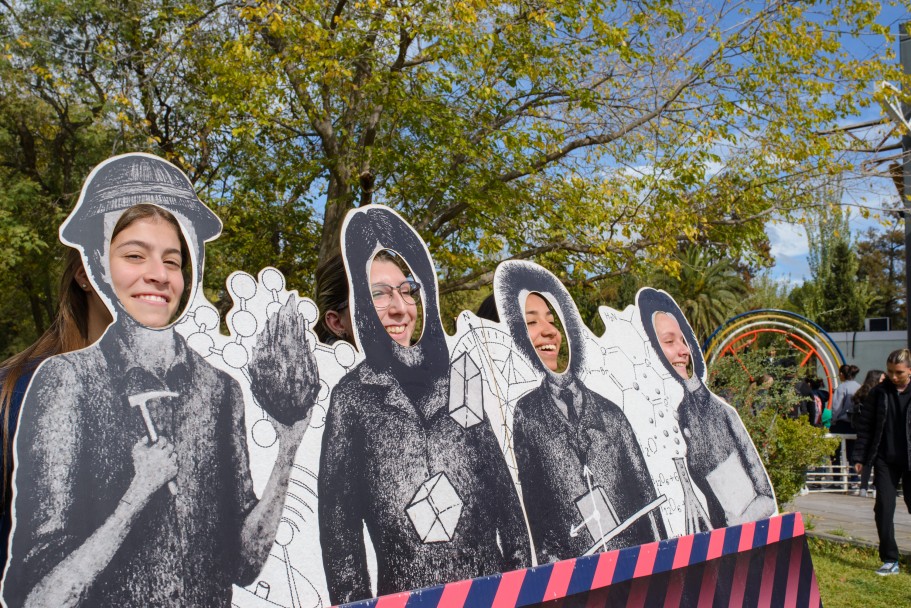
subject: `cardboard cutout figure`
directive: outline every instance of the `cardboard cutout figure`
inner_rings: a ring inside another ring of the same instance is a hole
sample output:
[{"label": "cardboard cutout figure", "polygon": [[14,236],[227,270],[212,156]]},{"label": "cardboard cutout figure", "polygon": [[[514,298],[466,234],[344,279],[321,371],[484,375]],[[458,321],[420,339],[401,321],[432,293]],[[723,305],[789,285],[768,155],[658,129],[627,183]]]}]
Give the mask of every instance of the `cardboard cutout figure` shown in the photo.
[{"label": "cardboard cutout figure", "polygon": [[706,498],[709,521],[705,523],[705,513],[693,513],[705,529],[708,522],[712,528],[732,526],[773,516],[778,512],[771,484],[759,456],[734,408],[709,391],[705,384],[706,374],[705,362],[694,334],[678,305],[667,293],[645,287],[637,295],[637,305],[642,322],[653,348],[661,354],[662,349],[656,330],[656,315],[671,315],[679,326],[689,350],[693,373],[685,380],[666,357],[659,357],[663,364],[684,389],[684,396],[678,408],[678,418],[687,446],[686,467],[692,480]]},{"label": "cardboard cutout figure", "polygon": [[[145,327],[128,314],[113,287],[110,249],[113,228],[123,213],[141,203],[165,209],[179,221],[192,263],[191,293],[197,290],[204,260],[204,243],[220,233],[220,221],[200,202],[187,178],[172,164],[148,154],[129,154],[104,161],[88,177],[76,208],[61,228],[61,239],[81,250],[89,280],[110,308],[114,321],[99,342],[83,350],[47,359],[35,373],[24,402],[16,443],[14,522],[10,560],[2,592],[8,606],[137,606],[148,605],[225,606],[231,599],[232,583],[253,581],[268,553],[279,519],[293,456],[307,422],[312,394],[300,393],[296,408],[279,407],[286,425],[275,423],[282,449],[260,500],[254,495],[245,441],[244,401],[237,382],[202,359],[170,325],[159,329]],[[304,384],[317,385],[315,365],[304,359],[299,368]]]},{"label": "cardboard cutout figure", "polygon": [[[653,542],[666,536],[662,520],[655,512],[663,501],[657,495],[632,429],[619,407],[587,387],[583,381],[585,328],[572,299],[557,278],[539,266],[525,262],[505,262],[497,268],[494,280],[498,309],[514,337],[518,348],[544,378],[540,386],[520,399],[516,407],[513,439],[525,507],[539,564],[617,548]],[[567,369],[562,373],[554,373],[544,365],[528,337],[524,305],[531,292],[539,293],[554,307],[566,330],[570,355]]]},{"label": "cardboard cutout figure", "polygon": [[[495,436],[488,422],[467,425],[463,416],[451,415],[449,350],[438,312],[436,274],[430,256],[417,234],[396,213],[381,207],[366,207],[349,213],[343,231],[343,248],[350,284],[351,311],[357,343],[366,358],[335,386],[326,423],[319,473],[320,539],[331,601],[337,603],[372,597],[366,554],[365,528],[376,552],[378,594],[382,594],[525,567],[530,564],[528,539],[518,498]],[[421,285],[424,320],[422,337],[409,348],[396,343],[381,324],[371,296],[370,269],[376,252],[389,249],[401,256]]]},{"label": "cardboard cutout figure", "polygon": [[621,407],[635,434],[657,492],[668,499],[660,508],[669,538],[690,534],[706,528],[693,525],[690,515],[705,510],[705,501],[698,489],[688,482],[688,475],[685,469],[686,444],[677,419],[677,408],[685,392],[662,362],[663,352],[653,348],[634,305],[619,312],[603,305],[598,310],[605,327],[604,334],[587,340],[586,382],[590,387]]},{"label": "cardboard cutout figure", "polygon": [[[390,209],[372,205],[350,212],[343,227],[343,243],[356,345],[318,343],[311,329],[319,313],[312,302],[286,290],[281,272],[265,268],[257,278],[235,272],[227,281],[234,306],[226,318],[230,336],[219,333],[220,316],[199,290],[206,242],[220,233],[220,221],[202,204],[180,170],[153,156],[132,153],[103,162],[87,179],[80,201],[60,232],[63,241],[81,249],[89,278],[112,312],[115,321],[95,346],[49,359],[37,370],[26,396],[16,441],[14,527],[2,598],[11,606],[169,606],[316,607],[471,578],[774,515],[772,489],[736,413],[704,388],[704,363],[681,311],[666,294],[645,290],[638,304],[621,313],[602,308],[606,334],[597,338],[584,326],[568,293],[553,275],[532,263],[505,262],[495,275],[495,292],[503,323],[490,323],[463,311],[454,336],[446,336],[440,321],[435,267],[424,243],[407,223]],[[137,204],[153,204],[174,214],[191,258],[190,305],[178,325],[147,328],[129,315],[111,284],[110,243],[119,216]],[[422,335],[411,347],[395,343],[375,310],[370,278],[374,256],[383,249],[398,255],[421,285]],[[529,293],[541,294],[558,313],[566,330],[571,361],[562,374],[545,368],[530,341],[523,310]],[[657,310],[674,315],[692,347],[693,377],[685,381],[664,357],[652,325]]]}]

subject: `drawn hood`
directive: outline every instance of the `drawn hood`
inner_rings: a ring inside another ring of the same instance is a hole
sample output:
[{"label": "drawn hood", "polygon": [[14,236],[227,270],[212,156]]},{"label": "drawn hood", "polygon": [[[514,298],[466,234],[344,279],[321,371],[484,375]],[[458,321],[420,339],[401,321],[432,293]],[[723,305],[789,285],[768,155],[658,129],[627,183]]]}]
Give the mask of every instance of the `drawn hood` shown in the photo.
[{"label": "drawn hood", "polygon": [[97,166],[86,179],[77,205],[60,227],[60,238],[66,244],[80,250],[89,279],[117,321],[135,324],[131,316],[127,314],[115,293],[110,277],[110,244],[113,228],[122,213],[129,208],[138,204],[152,204],[171,212],[178,220],[191,257],[190,301],[201,283],[204,258],[204,244],[220,235],[222,225],[218,217],[201,202],[186,175],[174,165],[158,157],[143,153],[131,153],[110,158]]}]

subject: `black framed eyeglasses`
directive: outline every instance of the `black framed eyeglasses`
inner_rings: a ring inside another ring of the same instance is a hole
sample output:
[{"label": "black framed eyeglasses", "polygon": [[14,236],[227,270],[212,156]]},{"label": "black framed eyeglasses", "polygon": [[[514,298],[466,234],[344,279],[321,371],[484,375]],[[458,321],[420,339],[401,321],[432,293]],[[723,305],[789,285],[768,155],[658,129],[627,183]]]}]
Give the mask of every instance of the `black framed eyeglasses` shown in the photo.
[{"label": "black framed eyeglasses", "polygon": [[379,283],[371,285],[371,293],[374,305],[377,310],[383,310],[389,307],[392,302],[394,292],[398,292],[404,302],[410,305],[416,304],[420,298],[421,284],[413,280],[409,279],[396,286]]}]

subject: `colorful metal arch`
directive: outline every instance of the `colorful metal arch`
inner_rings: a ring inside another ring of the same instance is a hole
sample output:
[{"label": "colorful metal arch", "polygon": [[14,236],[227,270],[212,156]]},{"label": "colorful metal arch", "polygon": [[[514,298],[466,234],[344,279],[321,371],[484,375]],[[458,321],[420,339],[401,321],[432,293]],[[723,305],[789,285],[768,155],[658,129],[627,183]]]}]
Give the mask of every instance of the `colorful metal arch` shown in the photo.
[{"label": "colorful metal arch", "polygon": [[783,335],[791,348],[804,354],[800,365],[804,366],[815,359],[823,369],[829,391],[830,401],[838,382],[838,368],[846,362],[838,346],[825,330],[815,323],[799,314],[779,309],[759,309],[740,314],[729,319],[715,330],[703,344],[703,351],[707,364],[711,365],[715,360],[728,354],[735,354],[754,343],[762,333],[771,333]]}]

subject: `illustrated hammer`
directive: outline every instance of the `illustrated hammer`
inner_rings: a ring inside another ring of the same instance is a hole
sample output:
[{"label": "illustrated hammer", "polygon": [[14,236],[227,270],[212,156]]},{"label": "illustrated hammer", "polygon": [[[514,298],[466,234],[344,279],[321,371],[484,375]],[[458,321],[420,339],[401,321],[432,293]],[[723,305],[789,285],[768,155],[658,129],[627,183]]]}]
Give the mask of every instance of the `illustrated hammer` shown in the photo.
[{"label": "illustrated hammer", "polygon": [[[178,393],[167,391],[149,391],[130,396],[128,397],[128,401],[131,406],[139,408],[147,429],[149,439],[152,444],[156,443],[159,438],[148,408],[148,402],[152,400],[167,397],[179,397]],[[168,487],[172,495],[176,495],[178,491],[176,483],[174,480],[168,482]]]}]

